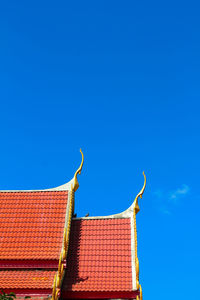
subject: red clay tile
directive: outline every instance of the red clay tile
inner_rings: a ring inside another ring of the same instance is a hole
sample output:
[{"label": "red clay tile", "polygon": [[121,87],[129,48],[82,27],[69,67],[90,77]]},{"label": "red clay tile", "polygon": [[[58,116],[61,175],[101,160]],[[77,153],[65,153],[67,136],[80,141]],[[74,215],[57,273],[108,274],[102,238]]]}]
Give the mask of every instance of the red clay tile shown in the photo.
[{"label": "red clay tile", "polygon": [[27,289],[25,288],[32,289],[40,289],[42,288],[47,289],[51,289],[53,286],[54,277],[57,271],[53,271],[33,270],[3,270],[1,271],[0,272],[0,289]]},{"label": "red clay tile", "polygon": [[68,191],[39,191],[37,192],[0,192],[0,259],[58,259],[62,245],[63,234],[68,196]]},{"label": "red clay tile", "polygon": [[84,292],[93,291],[132,291],[132,277],[131,254],[131,231],[130,218],[125,219],[91,219],[73,220],[72,222],[66,272],[63,284],[63,291],[80,291]]}]

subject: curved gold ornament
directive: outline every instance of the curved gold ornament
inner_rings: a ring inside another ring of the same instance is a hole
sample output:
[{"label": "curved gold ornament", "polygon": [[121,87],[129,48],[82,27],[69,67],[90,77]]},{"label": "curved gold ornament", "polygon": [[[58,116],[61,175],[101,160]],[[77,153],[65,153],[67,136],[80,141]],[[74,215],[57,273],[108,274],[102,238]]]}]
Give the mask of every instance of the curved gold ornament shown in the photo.
[{"label": "curved gold ornament", "polygon": [[63,249],[62,254],[62,260],[64,260],[66,256],[66,251],[67,250]]},{"label": "curved gold ornament", "polygon": [[82,160],[80,165],[76,172],[75,171],[74,178],[74,183],[73,190],[76,191],[78,189],[79,185],[77,178],[78,173],[80,175],[81,173],[84,161],[84,156],[82,151],[80,148],[80,152],[82,156]]},{"label": "curved gold ornament", "polygon": [[59,296],[60,289],[57,289],[56,292],[55,296],[55,300],[57,300]]},{"label": "curved gold ornament", "polygon": [[141,285],[139,283],[139,262],[137,252],[137,234],[136,219],[136,215],[139,211],[140,209],[138,204],[138,200],[139,196],[141,199],[144,192],[146,185],[146,177],[144,172],[143,171],[144,180],[144,184],[141,190],[136,197],[134,201],[133,217],[134,223],[134,236],[135,254],[135,258],[136,276],[136,287],[139,292],[140,292],[140,296],[138,296],[137,295],[136,300],[142,300],[142,292]]},{"label": "curved gold ornament", "polygon": [[142,288],[140,284],[140,300],[144,299],[143,298],[142,292]]},{"label": "curved gold ornament", "polygon": [[59,273],[58,273],[56,286],[58,291],[59,288],[61,283],[61,279]]},{"label": "curved gold ornament", "polygon": [[64,266],[62,262],[61,269],[61,279],[63,277],[64,267]]},{"label": "curved gold ornament", "polygon": [[146,185],[146,176],[144,172],[143,171],[144,180],[144,184],[141,190],[137,195],[134,201],[134,207],[136,214],[137,214],[140,210],[138,203],[138,198],[140,197],[142,200],[142,196],[144,192]]},{"label": "curved gold ornament", "polygon": [[136,258],[136,284],[138,290],[139,288],[139,260],[137,256]]},{"label": "curved gold ornament", "polygon": [[57,275],[55,275],[53,285],[52,298],[52,300],[56,299],[55,298],[56,289]]},{"label": "curved gold ornament", "polygon": [[[64,228],[64,236],[63,241],[64,249],[66,252],[66,246],[67,248],[66,241],[66,228]],[[65,257],[64,256],[64,258],[65,258]]]},{"label": "curved gold ornament", "polygon": [[134,227],[134,236],[135,252],[135,260],[136,276],[136,287],[138,291],[139,289],[139,262],[137,252],[137,234],[136,219],[136,211],[135,208],[133,213]]},{"label": "curved gold ornament", "polygon": [[[60,296],[60,291],[63,278],[64,274],[64,262],[66,258],[68,250],[69,244],[70,230],[72,217],[72,213],[74,202],[74,191],[72,188],[71,191],[69,191],[69,215],[68,221],[66,227],[64,228],[63,239],[63,248],[60,254],[58,266],[58,270],[56,275],[55,276],[53,286],[52,296],[52,300],[58,300],[58,299]],[[82,168],[82,165],[79,167]]]},{"label": "curved gold ornament", "polygon": [[62,253],[61,251],[59,260],[58,271],[59,277],[61,277],[61,273],[62,261]]}]

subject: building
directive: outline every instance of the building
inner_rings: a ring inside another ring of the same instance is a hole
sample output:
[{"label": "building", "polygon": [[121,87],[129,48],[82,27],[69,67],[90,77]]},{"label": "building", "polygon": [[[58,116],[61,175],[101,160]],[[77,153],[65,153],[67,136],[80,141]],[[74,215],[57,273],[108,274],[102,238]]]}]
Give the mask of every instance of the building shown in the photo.
[{"label": "building", "polygon": [[135,199],[131,207],[122,213],[104,217],[91,217],[75,218],[74,213],[74,195],[79,186],[77,177],[81,172],[84,158],[82,153],[82,161],[72,180],[59,187],[45,190],[17,191],[0,191],[0,286],[6,293],[14,292],[19,299],[29,295],[33,299],[103,299],[142,299],[142,291],[139,281],[139,265],[137,251],[136,215],[139,211],[138,198],[142,198],[146,183],[146,178],[144,172],[144,186]]}]

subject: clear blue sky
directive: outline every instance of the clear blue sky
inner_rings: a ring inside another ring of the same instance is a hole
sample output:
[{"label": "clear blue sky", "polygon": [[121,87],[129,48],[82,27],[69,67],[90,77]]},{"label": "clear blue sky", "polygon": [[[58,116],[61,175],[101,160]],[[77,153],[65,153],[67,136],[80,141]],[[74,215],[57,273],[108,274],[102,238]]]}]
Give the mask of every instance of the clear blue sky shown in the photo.
[{"label": "clear blue sky", "polygon": [[144,299],[155,300],[195,298],[199,300],[200,264],[199,258],[200,246],[199,236],[200,220],[199,216],[200,202],[199,190],[200,146],[199,134],[200,128],[199,116],[200,104],[200,22],[198,1],[15,1],[3,1],[0,6],[0,168],[0,189],[35,189],[52,187],[63,184],[71,179],[81,160],[80,146],[85,154],[85,162],[82,174],[79,177],[80,187],[76,194],[76,210],[79,216],[84,216],[88,211],[92,215],[105,215],[120,212],[128,208],[143,184],[142,170],[145,170],[147,177],[147,187],[143,198],[140,202],[141,212],[137,215],[140,265],[140,278],[143,288]]}]

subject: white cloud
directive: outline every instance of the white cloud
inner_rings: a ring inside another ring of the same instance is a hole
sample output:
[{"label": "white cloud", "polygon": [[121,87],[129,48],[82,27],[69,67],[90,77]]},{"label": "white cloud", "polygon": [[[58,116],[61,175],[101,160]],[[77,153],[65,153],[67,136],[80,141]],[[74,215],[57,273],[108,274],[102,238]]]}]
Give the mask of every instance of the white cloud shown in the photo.
[{"label": "white cloud", "polygon": [[154,195],[158,198],[162,198],[163,196],[163,191],[159,189],[157,189],[154,193]]},{"label": "white cloud", "polygon": [[190,189],[189,186],[188,186],[184,184],[183,184],[181,188],[176,189],[175,191],[171,192],[169,196],[169,200],[176,202],[180,197],[184,196],[189,193]]},{"label": "white cloud", "polygon": [[185,184],[184,183],[181,187],[176,189],[176,190],[168,192],[166,192],[160,189],[158,189],[153,193],[155,197],[154,200],[157,208],[163,213],[169,215],[171,214],[171,210],[174,206],[174,205],[178,204],[179,200],[188,194],[190,190],[189,186]]}]

